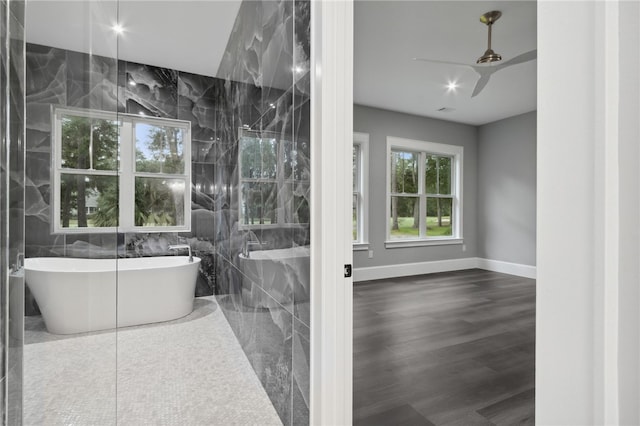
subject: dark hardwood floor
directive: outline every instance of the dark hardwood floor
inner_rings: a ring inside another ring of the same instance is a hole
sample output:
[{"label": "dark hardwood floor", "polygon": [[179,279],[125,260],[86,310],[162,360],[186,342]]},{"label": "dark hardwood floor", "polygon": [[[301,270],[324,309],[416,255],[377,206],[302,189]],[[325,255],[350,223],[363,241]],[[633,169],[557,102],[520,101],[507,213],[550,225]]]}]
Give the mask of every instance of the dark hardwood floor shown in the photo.
[{"label": "dark hardwood floor", "polygon": [[358,283],[354,287],[354,360],[354,425],[501,425],[534,424],[535,316],[535,280],[476,269]]}]

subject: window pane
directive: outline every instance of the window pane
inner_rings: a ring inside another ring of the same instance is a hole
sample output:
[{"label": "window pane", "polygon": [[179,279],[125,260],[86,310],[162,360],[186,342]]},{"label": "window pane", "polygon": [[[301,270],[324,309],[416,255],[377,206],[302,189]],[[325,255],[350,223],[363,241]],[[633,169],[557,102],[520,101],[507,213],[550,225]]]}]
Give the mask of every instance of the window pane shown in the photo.
[{"label": "window pane", "polygon": [[261,224],[273,224],[277,223],[276,213],[277,199],[277,189],[275,183],[260,183],[251,182],[247,183],[243,183],[241,187],[242,194],[241,217],[242,224],[252,225]]},{"label": "window pane", "polygon": [[308,202],[307,197],[304,196],[294,195],[293,200],[293,215],[292,219],[290,223],[309,223],[310,219],[310,215]]},{"label": "window pane", "polygon": [[427,236],[452,236],[452,222],[453,218],[452,207],[452,198],[427,198]]},{"label": "window pane", "polygon": [[145,123],[135,123],[136,153],[136,171],[141,172],[164,173],[183,174],[185,169],[184,164],[183,152],[184,146],[184,129],[173,127],[157,126]]},{"label": "window pane", "polygon": [[310,144],[303,140],[298,139],[296,142],[296,154],[297,158],[295,170],[295,180],[310,181],[310,174],[309,176],[310,169]]},{"label": "window pane", "polygon": [[69,174],[62,173],[60,177],[60,228],[78,228],[113,227],[118,225],[118,187],[117,176],[93,176]]},{"label": "window pane", "polygon": [[286,183],[279,192],[278,196],[281,200],[281,203],[284,208],[284,223],[309,223],[309,208],[307,200],[309,196],[309,185],[305,183],[295,183],[297,184]]},{"label": "window pane", "polygon": [[240,140],[242,178],[256,179],[276,179],[277,169],[277,140],[272,138],[268,139],[244,137]]},{"label": "window pane", "polygon": [[359,241],[358,232],[358,194],[353,194],[352,218],[352,222],[353,224],[352,233],[353,241]]},{"label": "window pane", "polygon": [[425,175],[426,179],[426,194],[437,194],[438,182],[437,184],[438,174],[438,157],[433,155],[428,155],[426,161]]},{"label": "window pane", "polygon": [[308,181],[309,177],[308,173],[309,169],[308,155],[306,156],[304,148],[307,144],[303,142],[294,143],[290,141],[281,141],[280,143],[284,144],[282,148],[284,176],[284,180],[304,181]]},{"label": "window pane", "polygon": [[438,194],[446,195],[451,194],[451,165],[452,161],[451,157],[438,157],[438,188],[439,190]]},{"label": "window pane", "polygon": [[452,158],[450,157],[433,155],[428,155],[426,162],[425,176],[426,180],[426,194],[439,194],[446,195],[451,194],[451,170]]},{"label": "window pane", "polygon": [[61,130],[61,168],[108,170],[116,170],[118,155],[118,125],[117,121],[67,115],[62,117]]},{"label": "window pane", "polygon": [[390,230],[390,239],[411,238],[415,238],[419,237],[419,197],[391,197],[391,205]]},{"label": "window pane", "polygon": [[293,142],[289,141],[280,141],[283,145],[283,149],[281,150],[281,154],[283,157],[284,179],[290,180],[294,179],[294,175],[297,164],[297,157]]},{"label": "window pane", "polygon": [[391,192],[398,193],[407,193],[416,194],[418,191],[418,164],[419,154],[410,152],[398,151],[391,151],[391,174],[390,178],[391,184]]},{"label": "window pane", "polygon": [[135,177],[135,216],[134,218],[135,226],[184,226],[185,222],[185,210],[184,199],[186,184],[184,180],[180,179],[150,178],[139,177]]},{"label": "window pane", "polygon": [[356,191],[359,189],[360,171],[360,145],[354,145],[353,148],[353,190]]}]

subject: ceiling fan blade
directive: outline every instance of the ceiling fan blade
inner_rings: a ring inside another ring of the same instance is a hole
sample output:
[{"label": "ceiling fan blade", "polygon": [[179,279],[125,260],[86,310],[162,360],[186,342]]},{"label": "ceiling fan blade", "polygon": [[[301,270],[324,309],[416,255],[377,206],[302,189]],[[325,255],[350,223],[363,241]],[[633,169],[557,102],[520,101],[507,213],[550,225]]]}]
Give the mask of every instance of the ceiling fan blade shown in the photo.
[{"label": "ceiling fan blade", "polygon": [[414,56],[413,60],[415,61],[428,62],[432,63],[449,65],[466,67],[469,68],[474,68],[472,65],[468,64],[452,62],[446,61],[434,60],[423,58],[415,58]]},{"label": "ceiling fan blade", "polygon": [[530,61],[537,58],[537,50],[535,49],[528,52],[519,55],[499,65],[500,68],[505,68],[505,67],[514,65]]},{"label": "ceiling fan blade", "polygon": [[492,73],[481,73],[479,78],[474,88],[473,92],[471,96],[472,98],[476,96],[482,91],[489,81],[490,78]]},{"label": "ceiling fan blade", "polygon": [[490,67],[472,67],[481,75],[477,82],[471,97],[477,96],[484,88],[487,85],[492,74],[506,67],[530,61],[537,58],[537,50],[533,50],[519,55],[503,63]]}]

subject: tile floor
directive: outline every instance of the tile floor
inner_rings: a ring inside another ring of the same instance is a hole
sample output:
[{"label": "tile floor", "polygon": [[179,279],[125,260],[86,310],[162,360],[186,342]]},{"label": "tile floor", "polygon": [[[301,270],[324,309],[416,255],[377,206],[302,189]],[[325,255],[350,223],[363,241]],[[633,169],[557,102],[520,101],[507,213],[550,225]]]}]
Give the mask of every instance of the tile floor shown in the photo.
[{"label": "tile floor", "polygon": [[40,317],[28,317],[25,325],[24,370],[24,425],[56,425],[60,424],[97,425],[236,425],[240,424],[281,425],[280,420],[229,326],[214,297],[196,298],[194,313],[184,318],[173,321],[110,331],[64,336],[48,334]]}]

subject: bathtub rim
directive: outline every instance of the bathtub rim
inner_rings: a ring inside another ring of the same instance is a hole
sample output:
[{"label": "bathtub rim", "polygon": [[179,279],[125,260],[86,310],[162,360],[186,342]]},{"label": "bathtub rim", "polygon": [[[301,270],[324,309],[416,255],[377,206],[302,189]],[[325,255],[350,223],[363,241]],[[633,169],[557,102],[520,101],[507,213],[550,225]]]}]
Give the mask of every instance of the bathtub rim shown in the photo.
[{"label": "bathtub rim", "polygon": [[[193,262],[188,262],[188,256],[170,256],[158,256],[104,259],[84,258],[58,257],[40,257],[26,258],[24,262],[24,267],[25,271],[58,273],[74,273],[113,272],[133,270],[152,269],[164,269],[193,264],[199,265],[203,259],[193,255]],[[56,263],[59,265],[72,266],[69,268],[52,268]],[[79,263],[86,265],[91,265],[91,268],[77,268]],[[151,259],[163,259],[166,261],[161,263],[159,260],[151,261]],[[142,267],[130,267],[132,263]],[[174,260],[174,262],[165,262],[170,259]],[[36,265],[41,262],[42,266]],[[149,264],[153,262],[156,264]]]}]

